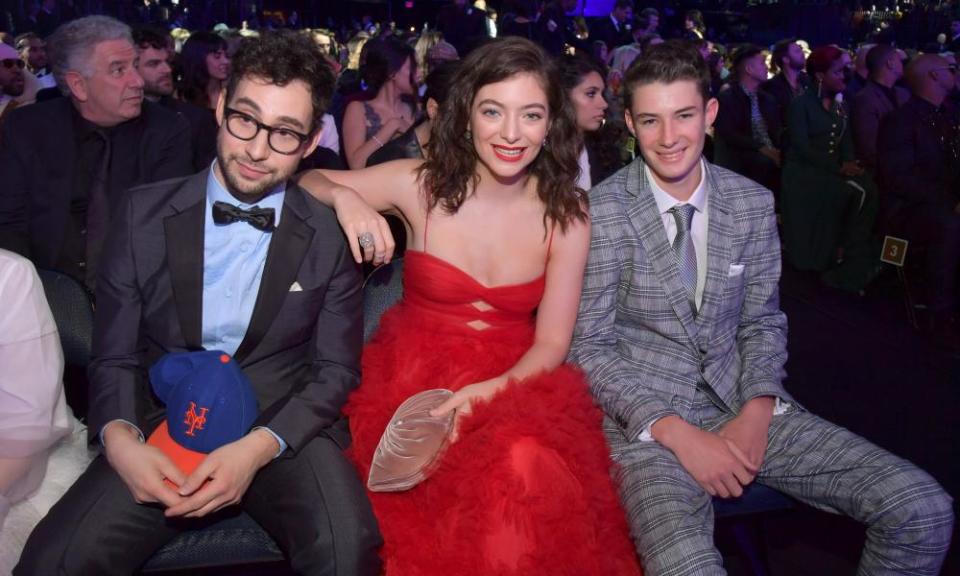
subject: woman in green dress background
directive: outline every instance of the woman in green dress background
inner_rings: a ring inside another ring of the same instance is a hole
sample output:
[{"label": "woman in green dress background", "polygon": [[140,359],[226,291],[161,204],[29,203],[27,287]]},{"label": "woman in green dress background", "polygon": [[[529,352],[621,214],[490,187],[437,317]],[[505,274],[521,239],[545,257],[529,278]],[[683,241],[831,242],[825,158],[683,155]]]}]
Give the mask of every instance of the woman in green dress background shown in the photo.
[{"label": "woman in green dress background", "polygon": [[782,177],[781,207],[785,250],[788,262],[797,269],[820,272],[826,284],[849,291],[861,291],[879,271],[879,247],[872,234],[878,203],[877,189],[867,173],[855,160],[849,117],[844,108],[841,95],[846,86],[842,50],[832,45],[814,49],[807,61],[807,72],[812,81],[810,89],[792,101],[788,110],[785,159]]}]

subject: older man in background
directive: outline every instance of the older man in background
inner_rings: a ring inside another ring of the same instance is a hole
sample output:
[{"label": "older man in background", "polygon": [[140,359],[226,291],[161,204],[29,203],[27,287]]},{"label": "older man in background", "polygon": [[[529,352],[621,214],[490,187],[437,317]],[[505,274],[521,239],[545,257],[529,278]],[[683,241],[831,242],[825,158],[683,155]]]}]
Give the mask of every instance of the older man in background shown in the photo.
[{"label": "older man in background", "polygon": [[66,97],[21,108],[11,113],[2,125],[0,168],[5,183],[0,190],[0,247],[26,255],[38,268],[55,269],[78,278],[92,289],[98,260],[114,206],[123,192],[132,186],[189,174],[193,168],[189,124],[180,116],[144,99],[144,83],[136,68],[137,54],[128,25],[106,16],[89,16],[62,25],[49,40],[49,56],[58,85]]}]

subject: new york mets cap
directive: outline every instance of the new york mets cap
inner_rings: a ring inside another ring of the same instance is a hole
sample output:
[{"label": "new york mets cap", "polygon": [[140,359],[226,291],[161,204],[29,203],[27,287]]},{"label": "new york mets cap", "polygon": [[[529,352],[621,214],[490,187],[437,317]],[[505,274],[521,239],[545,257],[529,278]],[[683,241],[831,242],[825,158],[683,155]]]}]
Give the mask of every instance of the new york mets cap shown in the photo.
[{"label": "new york mets cap", "polygon": [[210,452],[247,434],[255,421],[258,413],[257,401],[249,380],[232,357],[221,351],[167,353],[149,369],[150,381],[155,394],[167,407],[166,418],[151,435],[147,443],[159,448],[188,476]]}]

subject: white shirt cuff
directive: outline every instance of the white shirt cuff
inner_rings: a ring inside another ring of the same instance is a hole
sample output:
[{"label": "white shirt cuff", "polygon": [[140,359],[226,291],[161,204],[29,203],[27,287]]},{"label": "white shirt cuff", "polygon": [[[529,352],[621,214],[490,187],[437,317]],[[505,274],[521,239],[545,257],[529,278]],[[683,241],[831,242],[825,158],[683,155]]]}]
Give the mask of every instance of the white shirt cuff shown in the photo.
[{"label": "white shirt cuff", "polygon": [[279,444],[279,451],[275,454],[274,459],[280,456],[288,447],[287,443],[273,431],[267,427],[263,426],[259,426],[252,429],[253,430],[264,430],[271,434]]},{"label": "white shirt cuff", "polygon": [[139,440],[142,444],[145,440],[144,436],[141,430],[134,424],[124,419],[116,419],[109,422],[103,426],[100,430],[98,435],[101,446],[105,448],[104,437],[103,435],[106,428],[111,424],[117,422],[121,422],[125,423],[134,428],[138,432]]},{"label": "white shirt cuff", "polygon": [[[779,397],[775,397],[775,402],[773,414],[775,416],[784,414],[792,408],[792,404],[783,400]],[[638,440],[642,442],[651,442],[656,441],[652,435],[652,423],[644,428],[638,436]]]}]

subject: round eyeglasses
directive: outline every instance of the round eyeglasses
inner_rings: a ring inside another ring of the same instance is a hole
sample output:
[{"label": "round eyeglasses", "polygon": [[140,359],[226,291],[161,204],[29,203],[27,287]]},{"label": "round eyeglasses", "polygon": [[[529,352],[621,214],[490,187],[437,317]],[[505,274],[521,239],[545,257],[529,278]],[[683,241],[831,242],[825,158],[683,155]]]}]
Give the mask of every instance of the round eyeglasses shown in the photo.
[{"label": "round eyeglasses", "polygon": [[298,152],[305,143],[310,139],[309,135],[300,133],[288,128],[279,128],[266,125],[247,114],[231,108],[225,107],[224,111],[226,126],[229,133],[240,140],[249,141],[257,137],[261,130],[266,130],[268,134],[268,144],[273,151],[284,155],[292,155]]}]

